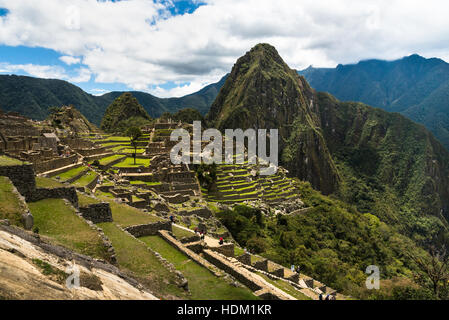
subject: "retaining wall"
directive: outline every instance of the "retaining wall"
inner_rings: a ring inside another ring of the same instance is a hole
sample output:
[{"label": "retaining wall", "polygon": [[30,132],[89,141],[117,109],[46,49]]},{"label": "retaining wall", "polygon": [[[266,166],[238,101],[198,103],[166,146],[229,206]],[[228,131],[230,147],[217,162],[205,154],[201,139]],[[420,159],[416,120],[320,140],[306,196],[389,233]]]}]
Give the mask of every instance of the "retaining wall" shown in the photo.
[{"label": "retaining wall", "polygon": [[81,214],[84,218],[93,222],[94,223],[111,222],[113,221],[112,216],[112,214],[109,203],[99,203],[97,204],[92,204],[88,206],[84,207],[80,207],[79,210]]},{"label": "retaining wall", "polygon": [[166,230],[171,232],[172,230],[172,226],[170,222],[168,221],[162,221],[158,222],[149,224],[138,225],[125,228],[125,230],[137,238],[146,236],[157,235],[159,230]]},{"label": "retaining wall", "polygon": [[33,167],[30,163],[25,165],[9,166],[0,166],[0,176],[5,176],[9,178],[20,193],[25,197],[32,193],[36,188],[35,176]]},{"label": "retaining wall", "polygon": [[58,168],[64,167],[78,162],[78,156],[76,155],[72,155],[72,156],[53,159],[51,160],[38,163],[34,163],[33,166],[34,170],[37,174],[57,169]]}]

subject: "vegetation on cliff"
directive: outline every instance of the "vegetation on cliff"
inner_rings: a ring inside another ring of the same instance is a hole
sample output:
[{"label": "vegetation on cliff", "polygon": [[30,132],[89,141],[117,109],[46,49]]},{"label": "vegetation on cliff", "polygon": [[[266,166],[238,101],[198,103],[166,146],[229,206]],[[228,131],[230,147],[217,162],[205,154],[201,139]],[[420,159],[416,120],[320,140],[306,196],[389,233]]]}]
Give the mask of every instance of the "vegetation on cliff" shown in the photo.
[{"label": "vegetation on cliff", "polygon": [[369,60],[350,65],[340,65],[335,68],[308,68],[298,73],[303,74],[314,89],[321,91],[328,92],[344,101],[358,101],[393,112],[399,112],[413,120],[424,125],[449,149],[449,132],[448,128],[449,122],[449,64],[438,58],[427,59],[418,55],[412,55],[395,61]]},{"label": "vegetation on cliff", "polygon": [[101,123],[101,129],[107,132],[113,133],[114,132],[124,132],[130,127],[139,127],[148,123],[151,119],[147,112],[145,110],[139,103],[135,97],[133,97],[131,93],[124,93],[113,102],[107,109]]}]

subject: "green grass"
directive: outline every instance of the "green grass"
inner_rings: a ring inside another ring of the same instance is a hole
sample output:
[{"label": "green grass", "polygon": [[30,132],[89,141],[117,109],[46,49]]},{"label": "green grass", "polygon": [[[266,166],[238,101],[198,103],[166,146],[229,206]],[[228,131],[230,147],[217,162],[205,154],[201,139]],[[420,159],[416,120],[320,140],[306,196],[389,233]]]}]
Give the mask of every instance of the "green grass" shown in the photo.
[{"label": "green grass", "polygon": [[108,143],[104,143],[100,145],[103,147],[108,147],[113,146],[120,145],[121,147],[129,145],[130,144],[124,143],[118,143],[114,142],[110,142]]},{"label": "green grass", "polygon": [[65,187],[65,185],[53,179],[40,177],[36,177],[36,187],[39,188],[56,188]]},{"label": "green grass", "polygon": [[[104,166],[109,164],[114,161],[123,157],[122,155],[114,155],[112,156],[106,157],[99,160],[100,165],[102,165]],[[91,165],[93,162],[92,160]]]},{"label": "green grass", "polygon": [[256,273],[263,278],[269,283],[275,286],[285,292],[289,294],[299,300],[313,300],[299,291],[294,287],[288,283],[282,280],[273,280],[261,273],[257,272]]},{"label": "green grass", "polygon": [[244,250],[239,247],[235,246],[234,249],[234,253],[235,257],[238,257],[244,254],[245,252]]},{"label": "green grass", "polygon": [[40,234],[50,237],[56,243],[67,247],[80,253],[102,259],[109,259],[108,254],[97,232],[91,229],[89,225],[81,218],[77,216],[73,208],[69,206],[61,199],[47,199],[36,202],[27,203],[34,218],[35,227],[38,227]]},{"label": "green grass", "polygon": [[69,170],[58,175],[59,176],[61,181],[66,181],[72,178],[73,178],[88,168],[84,167],[86,166],[80,166],[80,167]]},{"label": "green grass", "polygon": [[95,193],[95,194],[97,197],[106,198],[110,198],[115,199],[115,198],[112,194],[108,192],[104,192],[97,189]]},{"label": "green grass", "polygon": [[69,275],[67,274],[63,271],[52,266],[48,263],[39,259],[32,259],[32,262],[41,270],[42,274],[46,275],[47,276],[54,276],[55,279],[58,283],[63,284]]},{"label": "green grass", "polygon": [[75,185],[81,187],[85,187],[95,179],[97,175],[94,171],[88,171],[88,172],[77,180],[72,183]]},{"label": "green grass", "polygon": [[113,148],[111,148],[111,151],[116,152],[118,152],[127,147],[129,146],[127,145],[119,145],[121,146],[117,146]]},{"label": "green grass", "polygon": [[164,258],[173,263],[177,270],[181,271],[188,280],[191,293],[191,299],[196,300],[254,300],[258,298],[253,295],[251,291],[245,287],[239,288],[234,287],[222,279],[215,276],[207,269],[199,265],[174,248],[161,238],[157,236],[150,236],[141,238],[150,248],[161,254]]},{"label": "green grass", "polygon": [[133,157],[128,157],[123,161],[113,166],[117,168],[132,167],[137,167],[144,166],[146,167],[150,165],[150,159],[136,159],[136,165],[134,165],[134,161]]},{"label": "green grass", "polygon": [[[120,151],[122,153],[133,153],[135,152],[134,148],[127,148]],[[145,149],[139,148],[137,150],[136,148],[136,153],[139,154],[141,154],[145,152]]]},{"label": "green grass", "polygon": [[20,226],[22,225],[21,220],[21,216],[24,212],[20,207],[20,202],[18,196],[12,192],[13,188],[13,184],[5,177],[0,177],[0,219],[9,219],[10,223],[14,225]]},{"label": "green grass", "polygon": [[191,237],[195,235],[195,233],[191,232],[176,226],[172,226],[172,231],[175,236],[177,239],[181,239],[185,237]]},{"label": "green grass", "polygon": [[80,207],[83,207],[88,206],[92,204],[100,203],[101,201],[98,200],[91,197],[85,195],[79,192],[77,193],[78,197],[78,203]]},{"label": "green grass", "polygon": [[133,185],[145,185],[143,184],[150,186],[162,185],[161,184],[161,182],[152,182],[136,181],[131,181],[130,184]]},{"label": "green grass", "polygon": [[174,275],[169,272],[160,262],[153,253],[148,250],[146,246],[123,231],[113,223],[100,223],[99,225],[112,243],[115,250],[117,259],[120,267],[130,271],[143,283],[150,288],[152,292],[161,296],[168,295],[174,295],[183,298],[187,297],[185,292],[174,284]]},{"label": "green grass", "polygon": [[143,201],[145,200],[134,195],[132,195],[132,202],[138,202]]},{"label": "green grass", "polygon": [[[22,165],[24,162],[21,161],[16,159],[5,156],[1,155],[3,156],[0,156],[0,166],[9,166]],[[26,161],[25,163],[27,163]]]},{"label": "green grass", "polygon": [[109,201],[112,213],[113,221],[117,224],[123,228],[135,225],[146,224],[161,221],[159,217],[150,214],[124,204],[119,204],[115,202],[105,198],[105,201]]},{"label": "green grass", "polygon": [[130,138],[129,137],[117,136],[111,136],[106,139],[108,141],[118,141],[123,142],[121,141],[129,142],[130,140]]}]

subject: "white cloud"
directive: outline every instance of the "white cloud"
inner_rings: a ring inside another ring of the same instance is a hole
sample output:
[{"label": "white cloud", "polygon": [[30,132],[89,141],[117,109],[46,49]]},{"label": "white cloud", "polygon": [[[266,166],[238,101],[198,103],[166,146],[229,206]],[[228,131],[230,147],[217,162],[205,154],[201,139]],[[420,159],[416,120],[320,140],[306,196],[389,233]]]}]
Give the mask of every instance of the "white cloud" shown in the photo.
[{"label": "white cloud", "polygon": [[1,72],[6,73],[25,72],[29,75],[35,77],[49,79],[62,79],[67,78],[65,71],[62,67],[55,66],[41,65],[26,64],[18,65],[13,65],[6,63],[0,63],[0,68]]},{"label": "white cloud", "polygon": [[59,59],[68,65],[78,64],[82,61],[80,60],[82,59],[74,57],[70,56],[63,56],[59,57]]},{"label": "white cloud", "polygon": [[[348,63],[370,58],[394,59],[413,53],[429,56],[449,57],[449,2],[441,0],[418,1],[384,0],[330,0],[326,1],[306,0],[207,0],[207,5],[199,8],[192,14],[170,16],[162,5],[149,0],[134,0],[117,2],[89,0],[0,0],[0,6],[10,9],[9,15],[0,19],[0,44],[13,45],[37,46],[54,49],[69,57],[81,57],[84,64],[99,82],[121,82],[136,90],[145,90],[162,95],[191,93],[200,84],[215,80],[229,71],[237,58],[259,42],[268,42],[275,46],[288,64],[294,68],[300,69],[312,64],[316,66],[334,66],[338,63]],[[160,86],[169,81],[192,84],[169,90],[163,90]],[[83,71],[83,79],[87,79],[87,71]]]},{"label": "white cloud", "polygon": [[87,82],[91,79],[91,73],[89,69],[85,68],[80,68],[76,70],[77,74],[73,76],[68,75],[65,69],[59,66],[40,65],[28,64],[18,64],[0,63],[0,73],[11,73],[24,72],[30,76],[35,77],[47,79],[58,79],[65,80],[76,83]]}]

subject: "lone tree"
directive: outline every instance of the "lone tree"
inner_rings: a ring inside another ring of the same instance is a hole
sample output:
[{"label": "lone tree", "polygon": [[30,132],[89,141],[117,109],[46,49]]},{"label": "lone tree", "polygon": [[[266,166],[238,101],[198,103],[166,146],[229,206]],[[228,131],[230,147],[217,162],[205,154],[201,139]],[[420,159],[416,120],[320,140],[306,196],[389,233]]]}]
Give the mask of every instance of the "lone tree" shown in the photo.
[{"label": "lone tree", "polygon": [[447,249],[448,238],[440,232],[434,239],[425,244],[429,255],[421,256],[409,253],[408,255],[418,266],[420,273],[414,277],[421,283],[425,284],[426,280],[429,280],[435,296],[443,299],[447,299],[449,279],[449,252]]},{"label": "lone tree", "polygon": [[126,134],[129,138],[130,136],[130,142],[131,144],[134,148],[134,152],[133,156],[134,160],[134,165],[136,165],[136,159],[137,147],[137,143],[138,139],[142,136],[142,134],[141,130],[137,127],[131,127],[127,129]]}]

